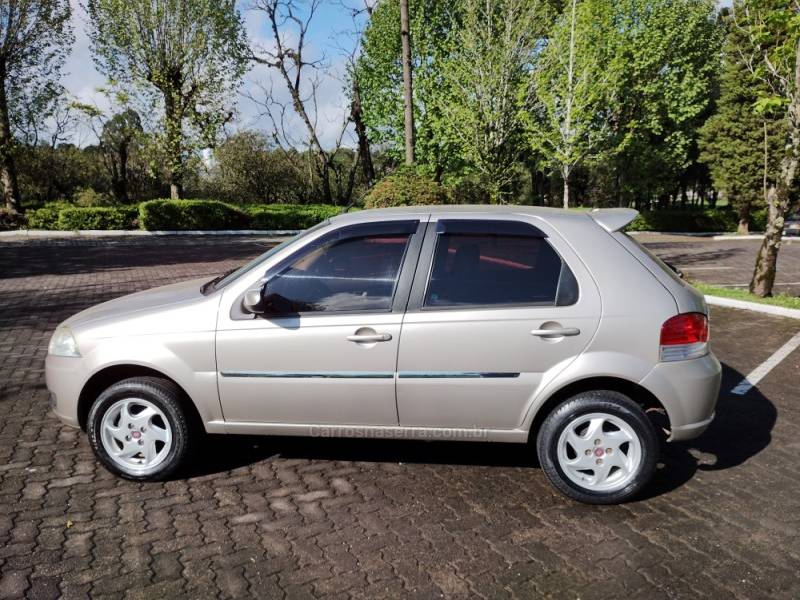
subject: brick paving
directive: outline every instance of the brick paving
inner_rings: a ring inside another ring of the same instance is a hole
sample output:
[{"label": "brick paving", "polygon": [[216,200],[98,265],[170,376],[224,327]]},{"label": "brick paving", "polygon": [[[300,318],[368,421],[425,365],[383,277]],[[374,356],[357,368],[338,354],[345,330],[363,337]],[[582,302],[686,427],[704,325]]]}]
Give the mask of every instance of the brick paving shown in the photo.
[{"label": "brick paving", "polygon": [[[691,279],[708,283],[733,287],[747,287],[751,278],[758,250],[761,244],[761,240],[712,240],[690,236],[651,234],[639,234],[636,238],[661,257],[678,267]],[[796,237],[784,237],[779,255],[775,291],[800,296],[800,240]]]},{"label": "brick paving", "polygon": [[718,417],[706,435],[692,443],[668,446],[653,484],[643,498],[622,506],[592,507],[573,503],[552,491],[525,445],[268,438],[210,438],[187,477],[163,483],[137,484],[115,478],[96,464],[83,434],[62,425],[49,414],[42,370],[48,337],[57,323],[77,310],[112,297],[185,278],[216,274],[262,251],[267,242],[258,238],[168,239],[124,241],[0,243],[0,598],[30,598],[395,597],[716,598],[797,598],[800,594],[800,435],[796,385],[800,371],[800,350],[793,353],[744,398],[724,393],[798,330],[797,322],[723,309],[713,311],[713,346],[726,366]]}]

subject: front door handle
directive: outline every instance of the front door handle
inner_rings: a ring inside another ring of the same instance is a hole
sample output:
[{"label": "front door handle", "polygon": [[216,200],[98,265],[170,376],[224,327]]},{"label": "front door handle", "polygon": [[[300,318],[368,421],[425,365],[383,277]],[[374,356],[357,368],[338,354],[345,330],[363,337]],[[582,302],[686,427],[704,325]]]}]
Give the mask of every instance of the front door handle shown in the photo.
[{"label": "front door handle", "polygon": [[356,334],[347,336],[347,340],[352,342],[361,343],[369,343],[384,342],[392,340],[392,335],[388,333],[375,333],[373,334]]},{"label": "front door handle", "polygon": [[533,329],[530,333],[535,336],[547,338],[552,337],[575,336],[580,334],[580,329],[572,327],[567,328],[547,329]]}]

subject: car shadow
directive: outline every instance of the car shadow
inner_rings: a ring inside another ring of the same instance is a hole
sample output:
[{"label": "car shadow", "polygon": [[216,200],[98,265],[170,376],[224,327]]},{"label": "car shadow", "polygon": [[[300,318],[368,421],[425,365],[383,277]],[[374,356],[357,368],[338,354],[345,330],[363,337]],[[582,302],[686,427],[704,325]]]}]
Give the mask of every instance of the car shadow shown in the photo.
[{"label": "car shadow", "polygon": [[[539,467],[533,445],[474,442],[422,441],[306,437],[268,437],[212,435],[183,476],[192,477],[220,473],[272,458],[364,462],[413,463],[531,468]],[[715,419],[705,433],[695,440],[665,444],[657,471],[652,482],[636,500],[643,500],[667,493],[685,484],[699,471],[714,471],[737,467],[759,453],[769,445],[777,414],[774,404],[754,387],[745,396],[733,396],[728,391],[742,379],[744,375],[724,364],[722,383]]]}]

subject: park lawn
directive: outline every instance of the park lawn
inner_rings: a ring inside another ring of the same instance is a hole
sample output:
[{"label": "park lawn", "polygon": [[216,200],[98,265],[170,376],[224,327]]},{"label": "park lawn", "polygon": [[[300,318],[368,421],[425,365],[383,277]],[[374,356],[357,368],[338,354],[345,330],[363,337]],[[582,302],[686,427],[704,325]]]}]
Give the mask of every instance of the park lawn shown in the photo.
[{"label": "park lawn", "polygon": [[800,309],[800,297],[790,295],[784,293],[780,293],[770,297],[763,298],[749,293],[746,289],[715,286],[699,282],[692,282],[693,286],[704,294],[709,295],[778,306],[794,309]]}]

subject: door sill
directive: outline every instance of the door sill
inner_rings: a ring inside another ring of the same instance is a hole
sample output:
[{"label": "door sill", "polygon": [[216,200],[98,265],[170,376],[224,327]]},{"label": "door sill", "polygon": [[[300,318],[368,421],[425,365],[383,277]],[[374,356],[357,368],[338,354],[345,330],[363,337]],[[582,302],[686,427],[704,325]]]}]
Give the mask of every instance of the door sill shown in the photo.
[{"label": "door sill", "polygon": [[488,429],[455,427],[451,428],[435,427],[418,427],[359,425],[313,424],[258,423],[244,422],[230,422],[215,420],[206,423],[206,430],[210,433],[286,436],[298,436],[324,438],[398,439],[434,441],[475,441],[517,443],[525,443],[528,439],[528,431],[521,429]]}]

